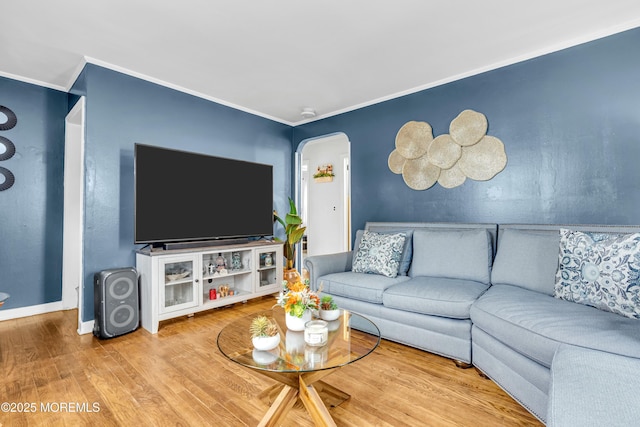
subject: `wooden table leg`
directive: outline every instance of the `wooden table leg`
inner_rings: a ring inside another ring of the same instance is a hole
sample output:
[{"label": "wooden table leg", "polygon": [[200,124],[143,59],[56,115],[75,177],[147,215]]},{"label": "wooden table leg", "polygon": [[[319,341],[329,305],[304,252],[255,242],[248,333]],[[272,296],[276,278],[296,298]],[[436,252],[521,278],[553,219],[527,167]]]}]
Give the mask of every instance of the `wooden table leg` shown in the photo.
[{"label": "wooden table leg", "polygon": [[[269,402],[274,401],[258,426],[274,426],[285,417],[299,398],[317,426],[336,426],[326,406],[334,408],[349,399],[350,395],[323,381],[321,379],[333,372],[335,369],[303,373],[277,373],[265,371],[258,371],[276,380],[280,383],[272,386],[260,393],[259,398],[264,401],[265,399]],[[282,389],[274,400],[273,397],[280,386]],[[322,396],[327,403],[323,401]]]},{"label": "wooden table leg", "polygon": [[299,397],[316,425],[317,426],[337,426],[313,385],[309,385],[304,382],[304,378],[300,375]]},{"label": "wooden table leg", "polygon": [[276,426],[281,419],[283,419],[295,403],[299,395],[299,391],[294,388],[284,384],[284,387],[259,424],[259,427]]}]

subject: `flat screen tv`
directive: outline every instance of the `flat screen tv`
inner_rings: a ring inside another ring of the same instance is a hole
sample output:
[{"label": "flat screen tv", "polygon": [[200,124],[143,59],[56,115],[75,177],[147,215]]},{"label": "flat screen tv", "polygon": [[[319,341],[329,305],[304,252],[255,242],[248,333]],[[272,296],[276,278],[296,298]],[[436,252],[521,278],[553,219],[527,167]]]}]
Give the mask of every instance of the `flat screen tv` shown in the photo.
[{"label": "flat screen tv", "polygon": [[238,238],[269,236],[273,234],[273,174],[271,165],[243,161],[140,144],[135,144],[135,244],[149,243],[157,245],[173,242],[192,242]]}]

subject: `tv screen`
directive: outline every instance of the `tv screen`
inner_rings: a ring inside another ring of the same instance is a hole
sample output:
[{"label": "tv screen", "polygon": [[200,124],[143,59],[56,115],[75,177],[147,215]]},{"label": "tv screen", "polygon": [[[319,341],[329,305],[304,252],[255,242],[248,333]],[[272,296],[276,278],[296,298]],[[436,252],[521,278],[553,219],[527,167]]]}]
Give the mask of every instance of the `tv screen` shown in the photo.
[{"label": "tv screen", "polygon": [[268,165],[157,147],[147,145],[135,144],[135,243],[158,243],[193,241],[273,235],[273,189],[272,166]]}]

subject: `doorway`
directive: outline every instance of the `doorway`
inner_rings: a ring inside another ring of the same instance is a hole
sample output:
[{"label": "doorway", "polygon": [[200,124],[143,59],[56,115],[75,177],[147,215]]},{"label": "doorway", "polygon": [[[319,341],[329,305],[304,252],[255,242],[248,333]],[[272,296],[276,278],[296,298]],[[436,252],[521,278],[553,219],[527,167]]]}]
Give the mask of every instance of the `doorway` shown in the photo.
[{"label": "doorway", "polygon": [[[304,256],[320,255],[347,251],[351,249],[350,180],[350,141],[345,133],[336,133],[320,137],[305,140],[300,143],[296,152],[296,203],[300,210],[303,221],[307,228],[302,247],[298,252],[297,265],[302,265]],[[314,175],[331,175],[331,177],[314,178]]]},{"label": "doorway", "polygon": [[63,310],[78,308],[78,334],[88,333],[84,330],[82,321],[83,279],[83,232],[84,218],[83,214],[84,202],[84,143],[85,115],[85,97],[81,97],[66,117],[65,122],[64,186],[63,241],[62,290],[62,300]]}]

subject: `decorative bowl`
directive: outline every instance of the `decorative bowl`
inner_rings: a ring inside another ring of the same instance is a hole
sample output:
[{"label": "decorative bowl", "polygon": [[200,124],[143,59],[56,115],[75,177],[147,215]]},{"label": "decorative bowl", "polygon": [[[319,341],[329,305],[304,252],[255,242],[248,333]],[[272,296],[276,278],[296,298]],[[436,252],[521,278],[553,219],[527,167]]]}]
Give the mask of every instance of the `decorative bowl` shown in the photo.
[{"label": "decorative bowl", "polygon": [[188,276],[191,273],[188,271],[184,271],[186,272],[176,273],[166,274],[166,279],[171,282],[174,281],[182,279]]},{"label": "decorative bowl", "polygon": [[270,337],[253,337],[252,340],[253,345],[256,350],[265,351],[271,350],[275,348],[279,345],[280,341],[280,333]]},{"label": "decorative bowl", "polygon": [[323,309],[319,310],[319,314],[320,318],[328,322],[333,321],[338,319],[340,315],[340,309],[330,310],[321,310]]}]

